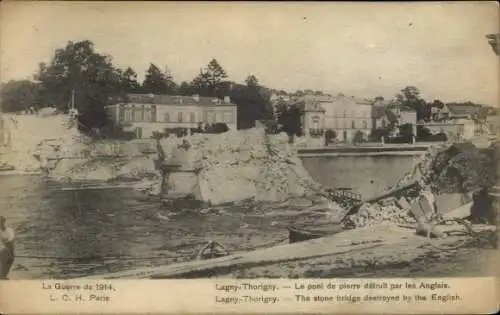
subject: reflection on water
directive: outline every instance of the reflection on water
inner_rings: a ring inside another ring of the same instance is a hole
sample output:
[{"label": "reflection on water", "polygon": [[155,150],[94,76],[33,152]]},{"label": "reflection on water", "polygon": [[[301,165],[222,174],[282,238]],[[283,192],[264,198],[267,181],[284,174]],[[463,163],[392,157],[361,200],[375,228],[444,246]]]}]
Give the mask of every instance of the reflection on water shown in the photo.
[{"label": "reflection on water", "polygon": [[366,198],[376,195],[385,191],[388,187],[397,183],[404,175],[412,170],[412,167],[418,158],[417,156],[357,156],[319,157],[303,157],[302,159],[304,166],[312,177],[321,184],[333,188],[351,188],[360,193]]}]

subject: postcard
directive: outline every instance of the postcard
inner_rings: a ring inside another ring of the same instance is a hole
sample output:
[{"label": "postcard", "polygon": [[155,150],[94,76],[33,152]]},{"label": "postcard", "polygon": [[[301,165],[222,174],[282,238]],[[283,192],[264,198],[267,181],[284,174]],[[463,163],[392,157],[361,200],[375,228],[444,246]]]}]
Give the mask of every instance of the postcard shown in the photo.
[{"label": "postcard", "polygon": [[0,273],[0,314],[55,313],[386,313],[488,313],[498,311],[499,133],[499,14],[497,2],[281,2],[3,1],[0,6]]}]

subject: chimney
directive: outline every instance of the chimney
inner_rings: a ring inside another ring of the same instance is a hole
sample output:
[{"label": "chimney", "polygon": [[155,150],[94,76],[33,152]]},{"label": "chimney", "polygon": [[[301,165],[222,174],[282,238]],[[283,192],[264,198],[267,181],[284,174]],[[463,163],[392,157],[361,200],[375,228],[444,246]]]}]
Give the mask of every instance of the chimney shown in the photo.
[{"label": "chimney", "polygon": [[231,99],[230,96],[224,96],[224,103],[229,104],[231,103]]},{"label": "chimney", "polygon": [[195,102],[199,102],[200,100],[200,98],[198,94],[194,94],[192,97]]}]

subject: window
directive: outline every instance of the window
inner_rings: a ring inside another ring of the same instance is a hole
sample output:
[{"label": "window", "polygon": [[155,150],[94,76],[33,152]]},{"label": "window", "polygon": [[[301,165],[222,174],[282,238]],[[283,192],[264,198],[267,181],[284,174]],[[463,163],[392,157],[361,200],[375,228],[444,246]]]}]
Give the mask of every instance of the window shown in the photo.
[{"label": "window", "polygon": [[144,117],[145,121],[146,121],[150,122],[152,119],[152,112],[151,108],[145,108],[144,111],[145,109]]},{"label": "window", "polygon": [[205,114],[205,122],[208,123],[215,123],[216,121],[216,115],[214,111],[206,111]]},{"label": "window", "polygon": [[195,121],[195,113],[192,113],[191,111],[190,116],[190,122],[194,123]]},{"label": "window", "polygon": [[143,113],[143,108],[142,108],[138,106],[137,107],[133,105],[133,121],[137,122],[138,121],[142,121],[144,117],[143,118],[144,111]]},{"label": "window", "polygon": [[144,106],[146,105],[142,105],[140,116],[141,121],[144,121],[146,118],[146,112],[150,110]]},{"label": "window", "polygon": [[170,117],[169,113],[165,113],[164,116],[164,121],[166,122],[170,122]]},{"label": "window", "polygon": [[343,116],[346,117],[347,116],[347,112],[345,109],[343,112]]},{"label": "window", "polygon": [[368,124],[366,120],[364,120],[363,123],[363,127],[364,129],[368,129]]},{"label": "window", "polygon": [[354,129],[355,129],[355,122],[353,119],[351,122],[351,128]]},{"label": "window", "polygon": [[132,121],[132,109],[130,107],[126,107],[125,110],[124,117],[125,115],[125,121],[128,122]]},{"label": "window", "polygon": [[227,124],[232,124],[233,122],[233,115],[231,111],[228,111],[224,113],[224,122],[229,123]]},{"label": "window", "polygon": [[118,109],[118,121],[124,121],[125,117],[125,110],[124,105],[117,105],[119,106]]},{"label": "window", "polygon": [[131,108],[131,121],[136,121],[138,117],[136,117],[136,112],[135,105],[132,105]]},{"label": "window", "polygon": [[156,105],[152,105],[151,108],[151,122],[156,122]]},{"label": "window", "polygon": [[382,119],[382,128],[386,128],[386,120],[384,119]]},{"label": "window", "polygon": [[183,122],[183,114],[184,113],[180,112],[178,114],[178,122]]},{"label": "window", "polygon": [[312,122],[313,129],[319,129],[319,117],[317,116],[315,116],[311,118]]}]

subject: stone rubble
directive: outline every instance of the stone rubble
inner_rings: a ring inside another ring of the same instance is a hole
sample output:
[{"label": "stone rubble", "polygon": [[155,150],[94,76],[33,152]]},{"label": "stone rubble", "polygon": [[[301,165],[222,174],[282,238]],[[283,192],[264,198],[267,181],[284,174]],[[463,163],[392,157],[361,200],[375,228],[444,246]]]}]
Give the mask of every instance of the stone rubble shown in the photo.
[{"label": "stone rubble", "polygon": [[[415,164],[414,170],[405,176],[392,188],[401,187],[417,180],[422,185],[430,185],[434,194],[449,193],[457,193],[468,194],[484,187],[489,187],[495,183],[494,170],[494,161],[483,154],[471,143],[447,144],[432,145],[428,152],[419,160]],[[376,203],[363,204],[357,213],[348,216],[345,221],[345,225],[351,228],[357,228],[385,221],[392,222],[396,224],[415,224],[418,220],[409,212],[410,205],[417,201],[417,195],[410,192],[398,199],[391,197],[386,198]]]}]

